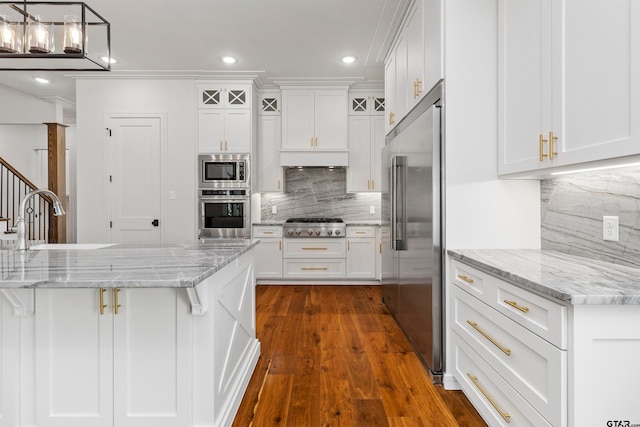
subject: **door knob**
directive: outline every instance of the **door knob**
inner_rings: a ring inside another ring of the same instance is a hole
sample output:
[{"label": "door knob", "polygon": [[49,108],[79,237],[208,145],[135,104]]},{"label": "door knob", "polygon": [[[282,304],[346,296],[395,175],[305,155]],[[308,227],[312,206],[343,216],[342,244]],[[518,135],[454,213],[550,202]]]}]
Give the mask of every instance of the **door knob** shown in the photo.
[{"label": "door knob", "polygon": [[152,225],[156,227],[159,226],[159,221],[158,219],[154,219],[152,222]]}]

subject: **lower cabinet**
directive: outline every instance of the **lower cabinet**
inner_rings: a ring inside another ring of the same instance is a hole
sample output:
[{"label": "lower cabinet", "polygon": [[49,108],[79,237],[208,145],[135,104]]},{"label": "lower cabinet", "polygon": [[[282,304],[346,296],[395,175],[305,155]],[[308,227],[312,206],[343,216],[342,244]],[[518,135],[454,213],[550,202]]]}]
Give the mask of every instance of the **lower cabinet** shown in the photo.
[{"label": "lower cabinet", "polygon": [[226,265],[193,288],[125,288],[119,289],[65,288],[35,290],[35,309],[16,314],[17,300],[0,290],[0,427],[186,427],[199,426],[222,427],[231,425],[260,354],[260,345],[256,337],[255,300],[255,248]]},{"label": "lower cabinet", "polygon": [[252,237],[261,240],[257,247],[256,272],[255,274],[257,279],[277,279],[283,277],[283,243],[282,234],[283,230],[282,226],[254,226]]},{"label": "lower cabinet", "polygon": [[[632,304],[584,304],[564,305],[453,259],[451,263],[450,309],[451,323],[450,333],[451,370],[467,396],[490,426],[539,426],[570,427],[620,425],[632,425],[640,419],[640,408],[635,397],[640,393],[640,364],[636,363],[640,347],[640,306]],[[518,271],[508,272],[518,277]]]},{"label": "lower cabinet", "polygon": [[346,274],[347,278],[358,279],[375,279],[377,270],[376,249],[376,227],[363,227],[349,226],[347,229],[347,257],[346,262],[347,270]]},{"label": "lower cabinet", "polygon": [[82,427],[103,426],[172,426],[188,425],[190,413],[190,341],[189,306],[180,289],[62,289],[38,290],[36,294],[35,337],[36,426]]}]

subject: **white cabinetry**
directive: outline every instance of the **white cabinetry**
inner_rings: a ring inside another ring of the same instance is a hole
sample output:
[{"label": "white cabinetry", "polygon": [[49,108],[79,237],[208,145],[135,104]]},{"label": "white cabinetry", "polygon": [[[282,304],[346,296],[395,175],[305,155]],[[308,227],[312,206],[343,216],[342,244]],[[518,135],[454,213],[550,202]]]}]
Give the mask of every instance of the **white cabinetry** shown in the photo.
[{"label": "white cabinetry", "polygon": [[384,98],[380,95],[360,95],[352,93],[350,97],[349,136],[349,166],[347,170],[347,192],[364,192],[381,191],[382,180],[381,175],[381,151],[384,146]]},{"label": "white cabinetry", "polygon": [[376,276],[377,257],[376,256],[376,228],[371,226],[347,226],[347,244],[346,273],[348,279],[374,279]]},{"label": "white cabinetry", "polygon": [[320,238],[316,239],[312,238],[293,238],[291,239],[284,239],[283,265],[285,278],[340,279],[346,278],[346,239],[342,238]]},{"label": "white cabinetry", "polygon": [[256,274],[256,279],[263,279],[282,278],[283,274],[283,261],[282,240],[283,226],[253,226],[253,238],[260,239],[260,242],[257,247]]},{"label": "white cabinetry", "polygon": [[216,84],[202,83],[197,85],[199,103],[198,116],[198,144],[200,153],[250,153],[252,142],[252,116],[251,112],[252,86],[248,84]]},{"label": "white cabinetry", "polygon": [[[302,89],[282,89],[282,144],[281,165],[286,166],[302,165],[315,166],[346,166],[348,157],[348,94],[346,89],[324,89],[320,90]],[[310,153],[314,153],[313,157],[305,156]]]},{"label": "white cabinetry", "polygon": [[258,156],[257,156],[259,176],[259,180],[258,190],[261,192],[283,192],[283,170],[280,165],[280,151],[282,136],[281,118],[280,107],[280,91],[277,92],[260,92],[259,97],[258,136]]},{"label": "white cabinetry", "polygon": [[[453,260],[451,266],[453,287],[451,312],[453,337],[452,342],[455,375],[466,394],[486,420],[491,420],[491,424],[567,426],[567,343],[566,339],[567,317],[567,308],[492,277]],[[536,333],[541,330],[545,331],[542,337]]]},{"label": "white cabinetry", "polygon": [[11,306],[0,292],[0,426],[5,427],[11,427],[19,425],[19,415],[18,408],[20,372],[18,368],[20,365],[20,338],[19,334],[20,324],[20,318],[14,314]]},{"label": "white cabinetry", "polygon": [[[177,289],[130,289],[57,289],[37,291],[35,323],[36,361],[36,421],[38,426],[119,426],[138,426],[143,425],[166,426],[188,425],[190,411],[189,306]],[[104,307],[100,308],[101,294]]]},{"label": "white cabinetry", "polygon": [[[640,9],[632,2],[613,2],[602,0],[586,2],[559,0],[546,1],[499,0],[499,174],[545,173],[548,168],[608,159],[640,153],[640,122],[634,120],[640,107],[640,33],[634,30],[640,23]],[[598,28],[607,28],[607,31],[593,31]]]},{"label": "white cabinetry", "polygon": [[442,0],[416,0],[405,16],[401,29],[385,61],[385,95],[387,102],[387,113],[385,121],[385,133],[389,133],[395,126],[443,76],[442,43]]}]

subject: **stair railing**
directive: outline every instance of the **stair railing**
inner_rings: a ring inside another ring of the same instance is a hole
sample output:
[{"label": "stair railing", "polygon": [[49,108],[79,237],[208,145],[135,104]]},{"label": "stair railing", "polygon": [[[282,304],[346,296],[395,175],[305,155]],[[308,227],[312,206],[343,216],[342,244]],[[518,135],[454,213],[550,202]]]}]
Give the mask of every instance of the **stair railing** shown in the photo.
[{"label": "stair railing", "polygon": [[[24,196],[38,187],[0,156],[0,232],[5,239],[11,238],[11,235],[15,233],[13,227],[19,215],[19,209],[20,203]],[[36,195],[28,201],[25,220],[27,224],[27,236],[29,240],[36,240],[49,241],[49,220],[52,201],[47,195]]]}]

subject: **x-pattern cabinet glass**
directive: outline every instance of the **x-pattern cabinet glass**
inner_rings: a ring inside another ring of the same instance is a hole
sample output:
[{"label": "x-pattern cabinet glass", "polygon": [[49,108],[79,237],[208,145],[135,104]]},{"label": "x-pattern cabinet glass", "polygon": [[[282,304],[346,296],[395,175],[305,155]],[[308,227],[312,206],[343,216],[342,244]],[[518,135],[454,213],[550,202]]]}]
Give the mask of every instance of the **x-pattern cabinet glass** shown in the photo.
[{"label": "x-pattern cabinet glass", "polygon": [[197,85],[198,103],[198,144],[200,153],[250,153],[252,136],[252,122],[251,118],[252,98],[252,88],[250,84],[239,84],[231,85],[202,83]]},{"label": "x-pattern cabinet glass", "polygon": [[35,317],[35,344],[36,425],[40,427],[56,426],[65,427],[113,427],[149,425],[171,427],[187,425],[190,415],[190,341],[189,305],[178,289],[65,289],[37,290]]},{"label": "x-pattern cabinet glass", "polygon": [[347,170],[347,192],[380,192],[382,183],[381,174],[381,152],[385,142],[384,127],[385,99],[382,92],[368,93],[351,92],[350,96],[349,127],[349,166]]}]

